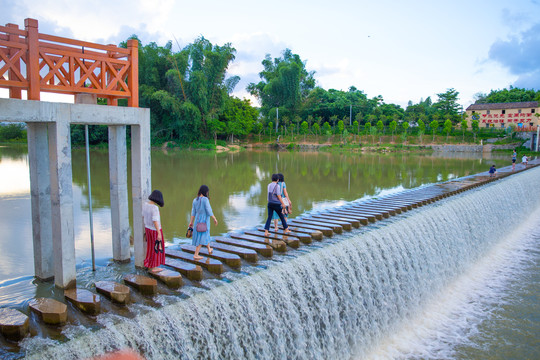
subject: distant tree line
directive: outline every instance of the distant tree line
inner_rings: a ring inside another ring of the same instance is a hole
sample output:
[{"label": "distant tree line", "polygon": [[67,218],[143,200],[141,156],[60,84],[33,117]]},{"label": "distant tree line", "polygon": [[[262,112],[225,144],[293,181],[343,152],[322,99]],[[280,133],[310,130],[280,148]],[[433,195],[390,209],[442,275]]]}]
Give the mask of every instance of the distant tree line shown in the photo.
[{"label": "distant tree line", "polygon": [[[139,88],[140,106],[151,109],[151,135],[153,144],[158,145],[168,141],[184,144],[204,142],[232,141],[236,139],[244,139],[249,135],[293,135],[298,134],[328,135],[367,134],[371,135],[392,134],[413,131],[420,134],[442,132],[448,136],[455,126],[464,127],[464,109],[458,104],[459,92],[452,88],[438,94],[435,102],[429,96],[415,104],[410,100],[405,110],[399,105],[384,102],[382,95],[370,98],[362,91],[352,85],[347,91],[331,89],[327,90],[317,86],[314,71],[307,71],[306,61],[286,48],[278,58],[272,58],[269,54],[263,59],[259,83],[249,83],[247,89],[260,103],[260,108],[253,106],[249,100],[243,100],[231,95],[240,78],[236,76],[227,77],[227,69],[235,58],[236,50],[228,43],[222,46],[212,44],[202,36],[192,43],[174,53],[172,41],[161,47],[153,42],[139,46]],[[488,94],[476,94],[476,103],[531,101],[540,99],[540,91],[511,88],[500,90],[493,90]],[[107,142],[107,127],[92,126],[90,132],[90,144]],[[84,127],[75,124],[72,128],[72,140],[74,144],[84,144]]]}]

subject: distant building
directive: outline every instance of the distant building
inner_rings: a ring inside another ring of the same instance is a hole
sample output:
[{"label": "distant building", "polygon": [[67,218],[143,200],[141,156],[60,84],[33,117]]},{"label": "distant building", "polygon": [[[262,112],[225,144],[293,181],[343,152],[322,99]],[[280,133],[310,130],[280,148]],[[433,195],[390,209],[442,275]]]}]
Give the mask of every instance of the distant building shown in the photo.
[{"label": "distant building", "polygon": [[470,105],[466,110],[469,130],[470,129],[472,120],[479,120],[479,128],[488,128],[492,127],[499,128],[505,128],[514,123],[517,130],[528,131],[536,131],[536,127],[539,123],[539,115],[540,109],[537,101],[529,102],[499,103],[477,104]]}]

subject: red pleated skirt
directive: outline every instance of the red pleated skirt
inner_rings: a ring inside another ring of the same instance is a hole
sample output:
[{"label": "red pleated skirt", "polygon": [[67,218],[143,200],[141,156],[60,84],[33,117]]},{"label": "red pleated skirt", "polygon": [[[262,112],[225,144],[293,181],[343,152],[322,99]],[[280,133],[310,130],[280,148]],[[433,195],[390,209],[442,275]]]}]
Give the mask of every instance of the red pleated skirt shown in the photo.
[{"label": "red pleated skirt", "polygon": [[[144,266],[148,268],[152,268],[157,267],[165,263],[165,250],[164,252],[165,247],[163,245],[163,252],[157,252],[156,254],[155,247],[156,241],[158,237],[158,232],[155,230],[149,229],[145,227],[146,238],[147,242],[146,257],[144,261]],[[162,229],[160,230],[162,239],[164,239]]]}]

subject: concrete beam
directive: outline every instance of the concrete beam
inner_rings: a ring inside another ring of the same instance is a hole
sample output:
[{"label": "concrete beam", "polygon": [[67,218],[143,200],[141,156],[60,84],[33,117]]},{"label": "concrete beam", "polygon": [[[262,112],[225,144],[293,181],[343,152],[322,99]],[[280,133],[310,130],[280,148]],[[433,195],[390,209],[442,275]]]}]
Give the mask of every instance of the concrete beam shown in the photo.
[{"label": "concrete beam", "polygon": [[145,109],[128,107],[106,106],[99,106],[91,104],[64,104],[41,101],[37,101],[13,99],[0,99],[0,121],[15,122],[56,122],[56,109],[60,106],[68,107],[70,115],[69,119],[70,123],[94,125],[138,125],[138,113],[143,112],[149,112],[149,109]]},{"label": "concrete beam", "polygon": [[51,280],[54,276],[54,267],[51,217],[50,177],[49,160],[49,151],[47,137],[47,124],[29,123],[27,127],[28,150],[29,164],[32,219],[33,246],[34,256],[34,266],[35,276],[42,280]]},{"label": "concrete beam", "polygon": [[62,288],[68,288],[76,286],[76,270],[73,213],[72,171],[71,158],[70,127],[69,121],[70,117],[69,106],[58,106],[56,122],[49,125],[48,133],[49,138],[50,171],[51,187],[52,223],[53,248],[55,260],[54,266],[55,286]]},{"label": "concrete beam", "polygon": [[144,226],[142,220],[142,205],[149,195],[151,191],[151,165],[150,142],[150,123],[149,112],[138,112],[137,117],[139,125],[135,126],[131,126],[132,173],[132,188],[133,210],[133,231],[135,259],[135,266],[140,267],[144,267],[145,249],[143,239]]},{"label": "concrete beam", "polygon": [[108,133],[109,155],[109,168],[110,190],[112,234],[113,250],[113,259],[122,262],[130,260],[130,230],[128,204],[127,167],[126,126],[109,126]]}]

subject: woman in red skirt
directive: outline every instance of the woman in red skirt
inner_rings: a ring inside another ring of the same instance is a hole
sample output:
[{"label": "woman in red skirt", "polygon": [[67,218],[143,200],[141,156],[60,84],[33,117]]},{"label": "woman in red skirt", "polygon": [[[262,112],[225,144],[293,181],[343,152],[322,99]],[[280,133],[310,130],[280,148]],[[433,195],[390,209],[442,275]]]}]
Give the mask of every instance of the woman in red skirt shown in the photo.
[{"label": "woman in red skirt", "polygon": [[147,244],[146,255],[144,262],[144,266],[153,272],[158,272],[164,270],[158,267],[165,263],[164,241],[163,232],[161,226],[159,207],[164,207],[163,194],[158,190],[154,190],[148,198],[148,201],[143,204],[142,212]]}]

